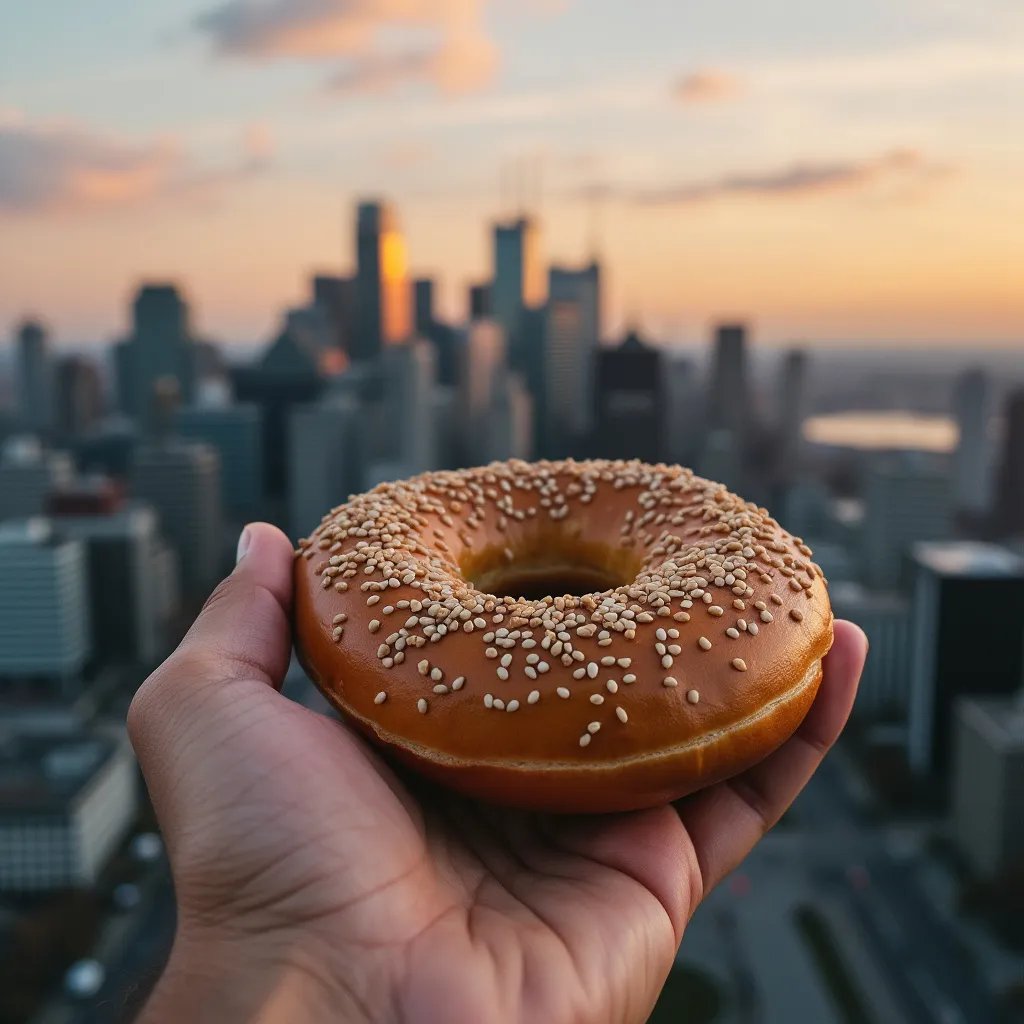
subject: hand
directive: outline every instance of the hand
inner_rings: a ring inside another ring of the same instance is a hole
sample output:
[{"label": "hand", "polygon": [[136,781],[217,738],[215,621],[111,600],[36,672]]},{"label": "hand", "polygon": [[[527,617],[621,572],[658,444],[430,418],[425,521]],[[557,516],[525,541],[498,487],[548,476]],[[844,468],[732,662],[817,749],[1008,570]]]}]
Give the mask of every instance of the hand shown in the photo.
[{"label": "hand", "polygon": [[178,649],[141,687],[129,712],[129,727],[168,846],[179,905],[178,933],[167,969],[142,1017],[143,1021],[402,1021],[483,1024],[487,1022],[645,1022],[669,971],[686,923],[704,895],[734,868],[790,805],[839,734],[851,708],[867,647],[860,630],[838,622],[819,697],[797,734],[759,766],[673,806],[609,817],[553,818],[480,806],[412,780],[405,785],[378,755],[342,725],[293,703],[277,692],[289,660],[292,547],[282,533],[260,523],[243,533],[239,565],[217,589]]}]

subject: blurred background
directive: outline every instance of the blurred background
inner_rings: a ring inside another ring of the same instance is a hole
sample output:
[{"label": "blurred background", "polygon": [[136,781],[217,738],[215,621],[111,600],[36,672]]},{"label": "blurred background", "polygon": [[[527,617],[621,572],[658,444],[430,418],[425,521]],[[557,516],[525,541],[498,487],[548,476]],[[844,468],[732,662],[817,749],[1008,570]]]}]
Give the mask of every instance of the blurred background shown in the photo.
[{"label": "blurred background", "polygon": [[[4,8],[0,28],[0,1024],[93,1024],[129,1020],[158,973],[175,925],[166,858],[122,727],[132,692],[169,650],[230,564],[241,524],[265,517],[299,538],[332,505],[385,479],[513,457],[633,457],[684,463],[761,503],[810,544],[829,579],[836,612],[863,625],[873,645],[851,727],[781,826],[697,913],[654,1020],[748,1024],[777,1021],[971,1023],[1024,1020],[1024,166],[1024,12],[1016,0],[866,0],[856,5],[728,0],[705,6],[656,0],[182,0],[142,3],[45,1]],[[326,711],[296,666],[285,692]]]}]

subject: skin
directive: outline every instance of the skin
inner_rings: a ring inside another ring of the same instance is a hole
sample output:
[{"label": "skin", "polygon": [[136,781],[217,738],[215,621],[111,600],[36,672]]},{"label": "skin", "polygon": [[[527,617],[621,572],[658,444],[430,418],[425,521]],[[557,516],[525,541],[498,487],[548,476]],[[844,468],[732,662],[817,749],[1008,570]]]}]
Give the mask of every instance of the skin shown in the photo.
[{"label": "skin", "polygon": [[140,688],[129,711],[129,728],[168,846],[179,907],[178,930],[169,963],[140,1019],[146,1023],[173,1020],[204,1022],[405,1021],[444,1024],[503,1022],[641,1022],[646,1020],[671,966],[687,922],[705,894],[737,866],[800,792],[847,721],[868,647],[859,628],[839,621],[818,699],[797,734],[761,764],[738,777],[672,805],[622,816],[554,818],[485,807],[398,775],[346,727],[289,701],[278,692],[289,661],[292,546],[280,530],[255,523],[243,532],[237,568],[216,590],[178,649]]}]

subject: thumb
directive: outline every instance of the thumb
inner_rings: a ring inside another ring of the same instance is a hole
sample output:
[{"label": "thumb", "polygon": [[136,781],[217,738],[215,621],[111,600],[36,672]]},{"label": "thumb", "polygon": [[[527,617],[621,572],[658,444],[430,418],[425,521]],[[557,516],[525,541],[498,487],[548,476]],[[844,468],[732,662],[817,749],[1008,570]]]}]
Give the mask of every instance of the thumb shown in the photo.
[{"label": "thumb", "polygon": [[232,683],[254,681],[277,688],[281,685],[289,663],[291,647],[290,620],[292,597],[293,548],[286,535],[266,522],[247,525],[239,541],[239,558],[234,571],[215,588],[195,622],[172,655],[149,676],[136,693],[128,712],[128,732],[144,769],[154,750],[176,745],[182,731],[214,714],[225,704],[223,691]]}]

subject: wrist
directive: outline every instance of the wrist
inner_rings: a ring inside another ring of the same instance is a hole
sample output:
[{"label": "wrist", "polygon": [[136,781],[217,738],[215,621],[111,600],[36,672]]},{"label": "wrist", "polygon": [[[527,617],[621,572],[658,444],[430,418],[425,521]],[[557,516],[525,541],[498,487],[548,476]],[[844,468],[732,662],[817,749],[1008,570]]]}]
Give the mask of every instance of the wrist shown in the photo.
[{"label": "wrist", "polygon": [[340,972],[340,965],[354,966],[355,958],[325,943],[322,950],[309,949],[309,936],[278,934],[257,936],[221,933],[186,934],[179,928],[167,965],[137,1021],[141,1024],[159,1024],[176,1019],[195,1024],[232,1024],[237,1021],[257,1024],[318,1024],[322,1021],[368,1024],[391,1020],[388,980],[374,978],[371,970],[354,977]]}]

